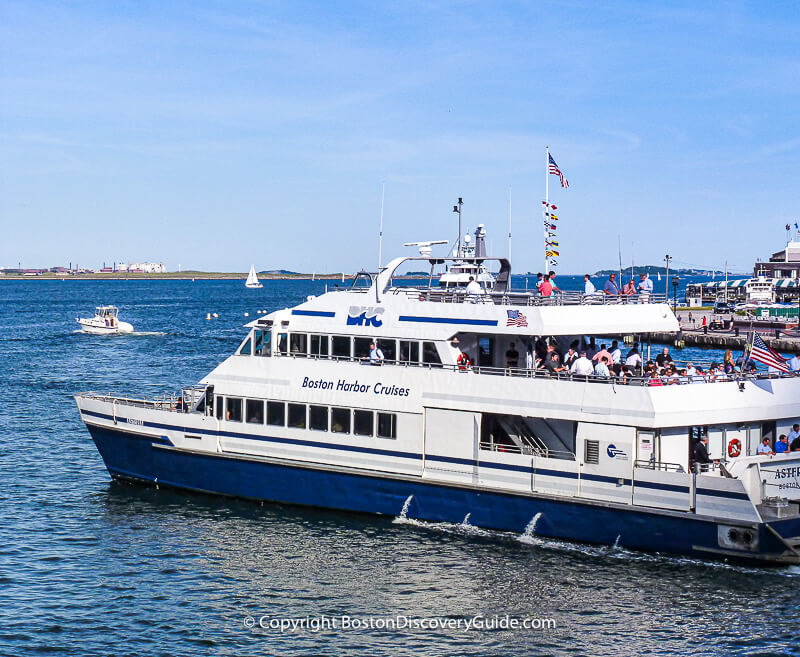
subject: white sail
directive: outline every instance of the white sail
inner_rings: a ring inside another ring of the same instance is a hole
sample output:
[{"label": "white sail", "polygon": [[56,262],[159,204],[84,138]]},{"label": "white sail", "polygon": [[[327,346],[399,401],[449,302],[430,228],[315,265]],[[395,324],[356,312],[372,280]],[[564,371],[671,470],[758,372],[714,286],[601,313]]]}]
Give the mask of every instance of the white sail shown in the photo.
[{"label": "white sail", "polygon": [[262,288],[263,286],[259,281],[257,277],[254,265],[252,265],[246,281],[246,287],[251,288]]}]

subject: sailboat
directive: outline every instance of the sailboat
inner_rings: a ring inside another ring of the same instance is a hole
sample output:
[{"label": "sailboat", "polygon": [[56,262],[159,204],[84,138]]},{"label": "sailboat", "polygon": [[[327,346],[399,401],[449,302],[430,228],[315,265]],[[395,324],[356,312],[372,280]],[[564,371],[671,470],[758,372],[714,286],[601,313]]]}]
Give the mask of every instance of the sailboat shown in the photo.
[{"label": "sailboat", "polygon": [[263,288],[263,285],[259,281],[257,277],[254,265],[252,265],[245,284],[247,288]]},{"label": "sailboat", "polygon": [[658,281],[661,281],[661,277],[660,272],[657,272]]}]

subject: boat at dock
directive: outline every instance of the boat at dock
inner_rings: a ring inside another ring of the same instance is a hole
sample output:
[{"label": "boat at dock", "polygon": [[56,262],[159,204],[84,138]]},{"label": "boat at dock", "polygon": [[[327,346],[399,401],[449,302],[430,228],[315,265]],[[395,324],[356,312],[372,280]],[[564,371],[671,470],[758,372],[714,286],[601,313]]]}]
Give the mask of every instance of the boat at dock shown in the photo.
[{"label": "boat at dock", "polygon": [[[378,272],[357,274],[350,289],[338,288],[250,322],[239,348],[198,383],[158,399],[88,392],[75,396],[79,412],[113,479],[228,496],[461,524],[501,530],[632,549],[765,564],[800,564],[800,452],[758,457],[756,449],[766,436],[773,440],[800,421],[800,378],[790,374],[750,374],[711,383],[652,386],[644,379],[543,372],[525,367],[525,352],[543,344],[586,343],[637,334],[678,332],[678,322],[664,295],[650,294],[647,304],[633,297],[563,293],[547,297],[511,288],[511,266],[507,258],[480,257],[498,273],[480,303],[470,303],[464,291],[439,284],[409,288],[394,282],[395,272],[427,263],[432,269],[455,266],[464,255],[398,257]],[[693,463],[695,441],[707,437],[711,464]]]},{"label": "boat at dock", "polygon": [[85,318],[77,317],[76,320],[81,326],[82,331],[87,333],[99,335],[106,334],[111,334],[132,333],[134,329],[132,325],[126,322],[120,321],[118,317],[119,310],[116,306],[110,305],[96,307],[95,314],[92,318]]}]

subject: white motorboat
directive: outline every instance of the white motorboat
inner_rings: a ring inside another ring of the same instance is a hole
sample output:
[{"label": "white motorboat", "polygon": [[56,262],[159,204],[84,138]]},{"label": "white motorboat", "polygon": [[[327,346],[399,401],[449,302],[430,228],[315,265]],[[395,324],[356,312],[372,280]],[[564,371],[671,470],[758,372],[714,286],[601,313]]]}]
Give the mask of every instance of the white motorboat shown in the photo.
[{"label": "white motorboat", "polygon": [[254,265],[252,265],[245,284],[246,287],[255,289],[259,288],[263,288],[263,284],[259,282],[255,270]]},{"label": "white motorboat", "polygon": [[115,306],[111,305],[96,307],[95,315],[91,318],[85,318],[77,317],[76,321],[81,325],[83,332],[94,334],[109,334],[132,333],[134,329],[130,323],[120,321],[118,318],[119,309]]}]

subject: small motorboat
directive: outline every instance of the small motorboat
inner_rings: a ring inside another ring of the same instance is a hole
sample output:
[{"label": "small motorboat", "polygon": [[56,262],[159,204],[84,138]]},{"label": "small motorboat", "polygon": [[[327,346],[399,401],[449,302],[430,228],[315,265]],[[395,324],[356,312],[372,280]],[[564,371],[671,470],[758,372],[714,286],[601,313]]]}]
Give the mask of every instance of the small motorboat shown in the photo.
[{"label": "small motorboat", "polygon": [[245,284],[247,288],[263,288],[263,284],[259,282],[255,270],[254,265],[252,265]]},{"label": "small motorboat", "polygon": [[132,325],[126,322],[122,322],[118,318],[119,309],[115,306],[111,305],[96,307],[94,318],[85,318],[77,317],[76,321],[81,325],[83,332],[94,334],[109,334],[132,333],[134,329]]}]

